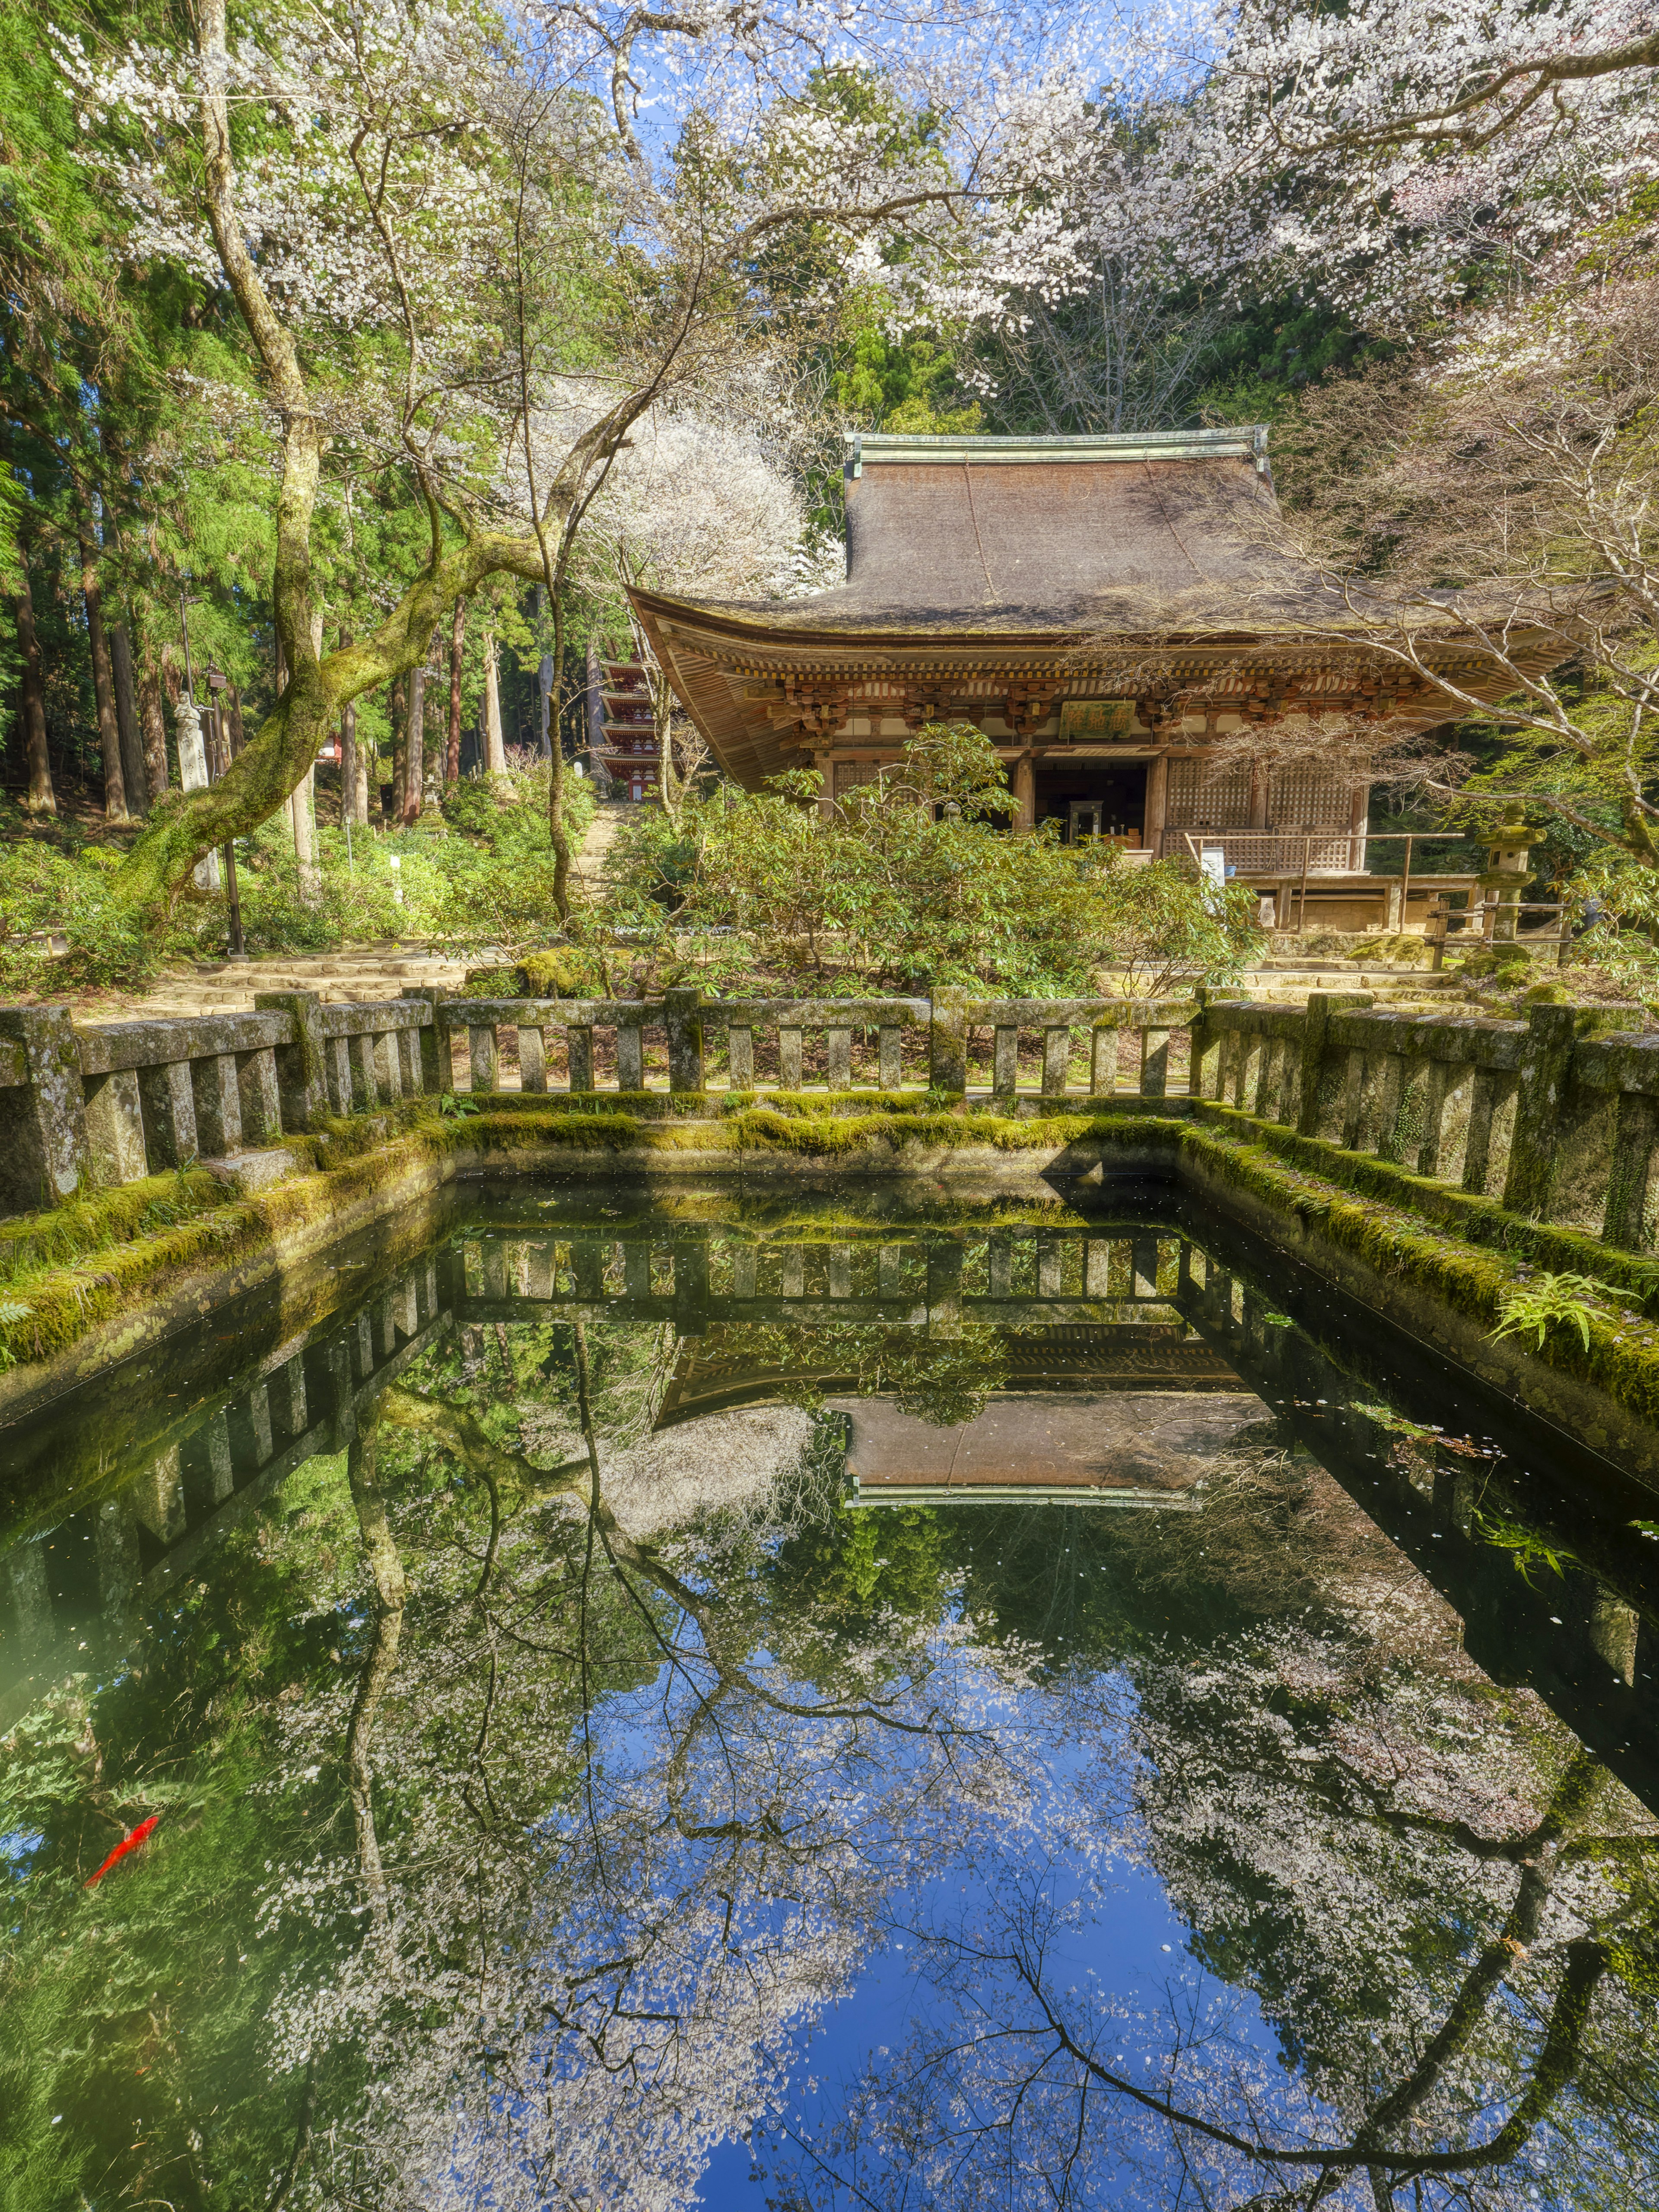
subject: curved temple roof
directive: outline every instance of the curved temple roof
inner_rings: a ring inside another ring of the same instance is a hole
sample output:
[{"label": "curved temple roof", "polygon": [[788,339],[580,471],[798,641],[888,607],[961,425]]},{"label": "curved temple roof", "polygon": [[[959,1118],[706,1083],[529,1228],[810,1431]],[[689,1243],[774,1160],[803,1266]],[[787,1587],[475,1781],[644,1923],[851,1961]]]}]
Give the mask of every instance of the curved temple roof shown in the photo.
[{"label": "curved temple roof", "polygon": [[1099,622],[1138,630],[1163,630],[1188,618],[1272,629],[1315,616],[1328,625],[1340,606],[1315,577],[1269,544],[1276,509],[1267,457],[1265,425],[1243,428],[1095,438],[911,437],[848,433],[846,472],[847,581],[804,599],[781,602],[665,601],[705,612],[754,618],[776,632],[854,635],[897,631],[1042,633]]},{"label": "curved temple roof", "polygon": [[[661,666],[726,771],[750,787],[788,763],[785,729],[827,742],[850,708],[849,684],[936,685],[939,694],[997,675],[1037,685],[1044,695],[1262,692],[1273,713],[1284,670],[1326,668],[1328,680],[1303,687],[1319,706],[1387,691],[1389,718],[1417,727],[1445,718],[1443,696],[1368,647],[1366,611],[1287,549],[1279,532],[1263,425],[1106,437],[1005,438],[847,434],[847,580],[795,601],[706,601],[635,589],[629,595]],[[1463,595],[1449,591],[1436,648],[1477,696],[1494,697],[1513,684],[1467,633]]]},{"label": "curved temple roof", "polygon": [[1141,606],[1154,628],[1171,605],[1220,587],[1230,599],[1260,590],[1269,564],[1260,541],[1275,505],[1267,473],[1265,428],[1108,439],[850,438],[847,472],[848,575],[845,586],[774,611],[821,626],[911,625],[1050,629]]}]

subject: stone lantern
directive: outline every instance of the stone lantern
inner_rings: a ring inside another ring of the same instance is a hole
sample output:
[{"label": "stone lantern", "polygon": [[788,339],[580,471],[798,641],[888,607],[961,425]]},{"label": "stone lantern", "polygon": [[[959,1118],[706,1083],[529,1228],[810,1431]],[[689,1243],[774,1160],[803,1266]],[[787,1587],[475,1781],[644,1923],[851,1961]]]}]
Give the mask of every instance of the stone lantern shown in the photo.
[{"label": "stone lantern", "polygon": [[1522,821],[1514,819],[1499,826],[1487,839],[1488,867],[1479,881],[1487,895],[1496,894],[1497,906],[1491,933],[1492,943],[1515,943],[1520,922],[1520,901],[1530,876],[1529,854],[1535,833]]}]

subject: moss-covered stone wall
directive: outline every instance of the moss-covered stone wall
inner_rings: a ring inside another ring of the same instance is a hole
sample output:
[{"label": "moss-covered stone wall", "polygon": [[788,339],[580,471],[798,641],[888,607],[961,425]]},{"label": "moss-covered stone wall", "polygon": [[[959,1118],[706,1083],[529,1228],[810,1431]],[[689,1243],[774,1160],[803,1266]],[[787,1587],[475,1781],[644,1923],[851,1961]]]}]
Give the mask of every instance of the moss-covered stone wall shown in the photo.
[{"label": "moss-covered stone wall", "polygon": [[[1056,1115],[1024,1100],[1018,1113],[943,1107],[933,1097],[863,1093],[710,1098],[690,1110],[662,1092],[562,1101],[506,1092],[460,1104],[423,1097],[380,1113],[331,1121],[287,1141],[297,1172],[267,1190],[240,1195],[198,1170],[160,1177],[4,1224],[0,1243],[0,1420],[6,1420],[199,1320],[236,1296],[459,1177],[523,1172],[676,1182],[712,1177],[742,1189],[911,1179],[949,1185],[978,1203],[1030,1183],[1152,1173],[1194,1189],[1497,1388],[1536,1407],[1659,1485],[1659,1261],[1612,1249],[1584,1233],[1527,1219],[1395,1166],[1209,1102],[1127,1100]],[[1554,1328],[1540,1351],[1490,1339],[1505,1294],[1544,1271],[1578,1273],[1607,1287],[1589,1316],[1589,1340]]]}]

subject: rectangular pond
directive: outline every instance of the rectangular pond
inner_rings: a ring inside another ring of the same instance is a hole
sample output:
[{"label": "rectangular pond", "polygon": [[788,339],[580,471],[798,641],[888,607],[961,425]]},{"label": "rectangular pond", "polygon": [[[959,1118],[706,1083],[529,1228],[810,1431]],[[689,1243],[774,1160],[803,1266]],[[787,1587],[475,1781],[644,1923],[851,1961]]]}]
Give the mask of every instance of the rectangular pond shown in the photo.
[{"label": "rectangular pond", "polygon": [[1171,1191],[1112,1185],[971,1205],[940,1189],[777,1195],[527,1182],[456,1188],[0,1433],[0,1849],[9,1893],[0,1963],[0,2209],[720,2207],[1632,2207],[1659,2203],[1659,1709],[1653,1686],[1659,1504],[1607,1462]]}]

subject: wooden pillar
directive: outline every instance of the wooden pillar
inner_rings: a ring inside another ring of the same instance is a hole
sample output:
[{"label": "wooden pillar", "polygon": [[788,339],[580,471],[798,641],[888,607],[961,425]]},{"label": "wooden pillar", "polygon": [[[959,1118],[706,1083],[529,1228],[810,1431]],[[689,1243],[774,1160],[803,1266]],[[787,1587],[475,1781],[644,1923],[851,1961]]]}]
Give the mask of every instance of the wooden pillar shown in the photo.
[{"label": "wooden pillar", "polygon": [[1169,755],[1166,750],[1148,762],[1143,833],[1143,842],[1157,854],[1159,850],[1167,821]]},{"label": "wooden pillar", "polygon": [[833,762],[829,753],[816,750],[812,756],[812,765],[822,778],[817,804],[821,818],[828,822],[833,811],[835,769]]},{"label": "wooden pillar", "polygon": [[1259,759],[1252,758],[1250,764],[1249,811],[1249,825],[1252,830],[1265,830],[1268,826],[1268,805],[1270,772],[1267,765]]},{"label": "wooden pillar", "polygon": [[1023,830],[1030,830],[1035,828],[1035,773],[1033,757],[1029,750],[1022,752],[1015,763],[1012,787],[1018,808],[1014,826]]},{"label": "wooden pillar", "polygon": [[1357,785],[1351,798],[1349,868],[1357,872],[1363,872],[1366,864],[1366,835],[1369,799],[1369,785]]}]

